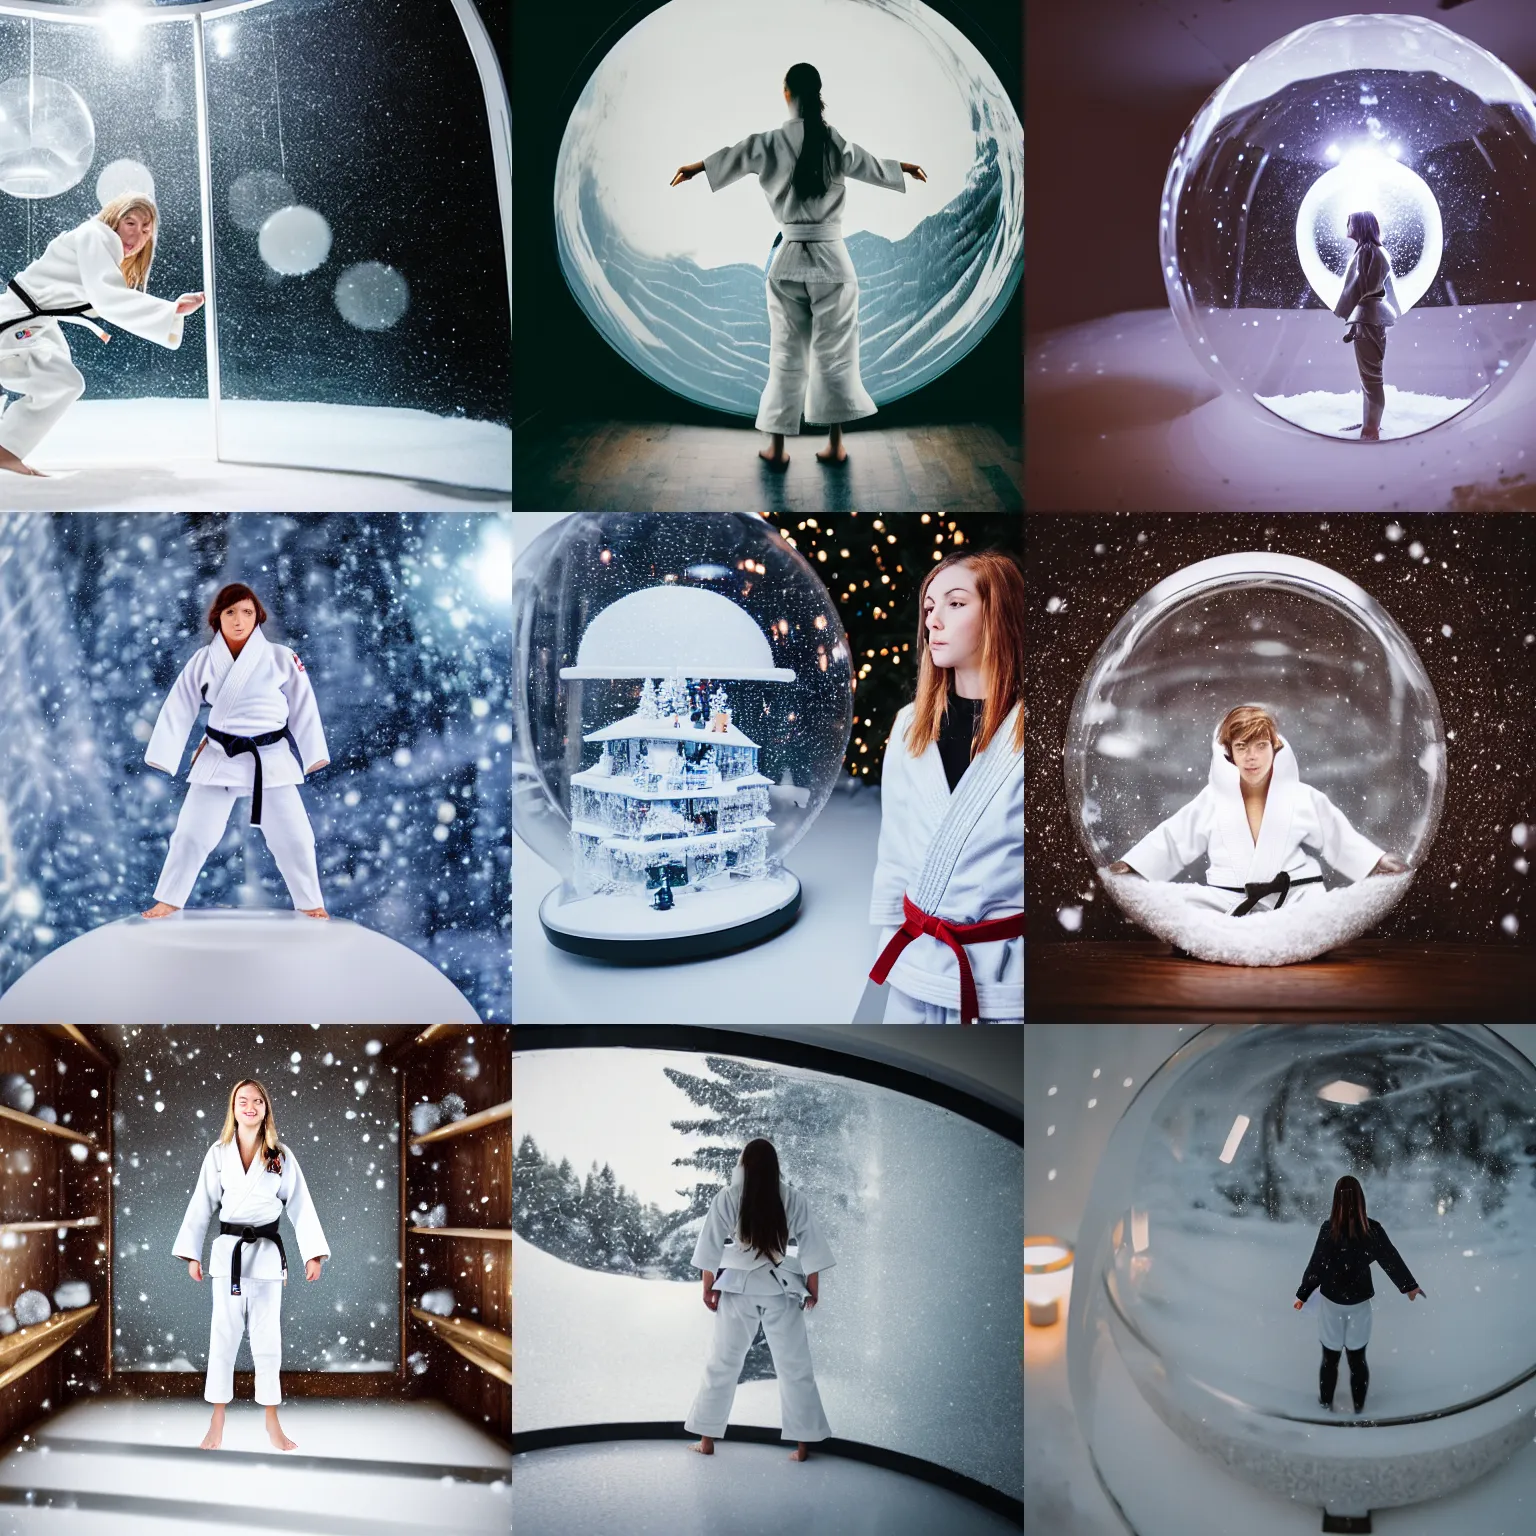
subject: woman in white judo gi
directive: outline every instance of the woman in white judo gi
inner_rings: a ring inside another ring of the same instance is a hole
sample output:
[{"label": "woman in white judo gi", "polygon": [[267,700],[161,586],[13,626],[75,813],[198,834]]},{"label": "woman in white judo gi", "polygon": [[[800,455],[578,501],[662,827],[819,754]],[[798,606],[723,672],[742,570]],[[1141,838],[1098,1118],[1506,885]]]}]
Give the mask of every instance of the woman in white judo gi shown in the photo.
[{"label": "woman in white judo gi", "polygon": [[1379,223],[1374,212],[1365,211],[1349,214],[1345,235],[1357,244],[1345,274],[1344,288],[1334,313],[1349,323],[1343,340],[1354,345],[1357,369],[1361,380],[1364,410],[1360,441],[1378,441],[1385,402],[1383,371],[1388,328],[1395,324],[1402,311],[1394,284],[1391,260],[1382,246]]},{"label": "woman in white judo gi", "polygon": [[[206,732],[193,757],[187,791],[151,907],[142,916],[162,918],[184,907],[205,861],[221,839],[235,800],[251,797],[251,825],[260,827],[297,910],[324,920],[313,832],[297,788],[305,776],[328,765],[328,753],[314,692],[302,663],[292,650],[270,643],[260,629],[268,614],[254,592],[242,582],[222,587],[207,614],[215,638],[186,664],[161,709],[144,757],[148,765],[175,777],[191,726],[205,702],[210,708]],[[296,761],[288,742],[302,755]]]},{"label": "woman in white judo gi", "polygon": [[172,1253],[187,1262],[191,1279],[203,1281],[201,1258],[205,1235],[216,1211],[220,1215],[207,1270],[214,1296],[205,1400],[214,1405],[210,1427],[201,1448],[217,1449],[221,1443],[227,1404],[232,1400],[234,1365],[242,1338],[248,1331],[254,1367],[254,1401],[264,1405],[267,1431],[276,1449],[291,1450],[297,1445],[282,1432],[277,1411],[281,1401],[281,1291],[287,1280],[287,1260],[279,1232],[279,1220],[285,1209],[294,1228],[307,1282],[319,1279],[329,1249],[300,1167],[289,1146],[279,1141],[269,1097],[257,1079],[242,1079],[231,1090],[223,1133],[205,1155]]},{"label": "woman in white judo gi", "polygon": [[173,351],[181,346],[184,318],[204,304],[203,293],[185,293],[175,300],[154,297],[145,292],[159,228],[158,210],[151,198],[135,193],[114,198],[93,218],[51,240],[41,255],[11,279],[0,299],[0,387],[16,396],[0,415],[0,468],[27,475],[39,474],[23,462],[84,390],[84,378],[72,362],[62,323],[79,323],[105,342],[111,337],[87,317],[96,316]]},{"label": "woman in white judo gi", "polygon": [[835,1263],[803,1193],[782,1179],[776,1148],[761,1137],[746,1144],[729,1186],[714,1196],[691,1260],[702,1273],[704,1305],[715,1313],[714,1337],[702,1381],[684,1426],[702,1438],[691,1448],[707,1456],[725,1432],[742,1364],[761,1324],[770,1350],[779,1387],[782,1437],[798,1443],[791,1460],[806,1461],[810,1444],[831,1437],[815,1380],[804,1316],[819,1300],[819,1273]]},{"label": "woman in white judo gi", "polygon": [[859,367],[859,284],[841,232],[847,178],[904,193],[903,173],[927,181],[920,165],[873,157],[825,122],[819,72],[807,62],[792,65],[784,80],[784,100],[797,114],[778,128],[754,135],[677,170],[673,187],[703,172],[714,192],[749,174],[756,175],[781,228],[765,284],[770,328],[769,376],[756,420],[757,429],[772,434],[772,445],[758,455],[776,469],[788,466],[783,437],[800,433],[801,418],[829,425],[829,445],[815,456],[823,463],[845,463],[841,423],[873,415],[877,408],[862,383]]},{"label": "woman in white judo gi", "polygon": [[1367,876],[1403,873],[1407,864],[1363,837],[1323,793],[1301,782],[1295,752],[1279,732],[1274,716],[1261,706],[1249,704],[1229,709],[1214,733],[1209,781],[1195,798],[1145,836],[1119,860],[1109,865],[1109,872],[1168,882],[1204,854],[1209,860],[1204,883],[1180,886],[1191,904],[1235,916],[1273,911],[1286,904],[1315,899],[1324,893],[1324,876],[1314,852],[1352,883]]},{"label": "woman in white judo gi", "polygon": [[920,590],[916,700],[898,712],[885,753],[881,785],[881,825],[869,920],[880,928],[879,955],[869,979],[889,985],[885,1023],[1022,1022],[1024,981],[1023,716],[1022,694],[1024,586],[1021,562],[1002,549],[948,557],[927,574]]}]

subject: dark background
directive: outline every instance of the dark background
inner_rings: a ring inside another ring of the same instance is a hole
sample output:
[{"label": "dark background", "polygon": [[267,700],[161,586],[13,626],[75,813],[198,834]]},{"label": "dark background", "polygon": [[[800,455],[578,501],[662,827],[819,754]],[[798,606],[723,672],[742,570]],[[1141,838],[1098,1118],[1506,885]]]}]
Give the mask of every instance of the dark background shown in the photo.
[{"label": "dark background", "polygon": [[1495,54],[1528,83],[1536,78],[1536,9],[1530,0],[1468,0],[1444,10],[1433,0],[1374,0],[1358,7],[1325,0],[1037,0],[1027,7],[1026,223],[1027,331],[1034,333],[1125,310],[1166,307],[1157,243],[1159,201],[1172,151],[1207,97],[1248,58],[1290,32],[1315,21],[1355,10],[1424,17],[1439,22]]},{"label": "dark background", "polygon": [[[587,80],[620,37],[665,0],[583,0],[579,6],[524,1],[514,10],[511,97],[514,104],[514,254],[515,328],[512,417],[514,430],[571,416],[658,419],[689,424],[741,426],[741,418],[697,405],[657,385],[617,355],[591,324],[570,293],[558,261],[552,199],[556,162],[566,123]],[[964,359],[932,384],[880,408],[881,427],[951,420],[994,421],[1011,440],[1019,433],[1023,366],[1019,345],[1023,316],[1023,283],[998,322]],[[1014,0],[925,0],[973,41],[1021,110],[1021,6]]]},{"label": "dark background", "polygon": [[[1408,894],[1373,934],[1400,940],[1441,940],[1536,948],[1536,904],[1530,899],[1530,877],[1514,871],[1510,828],[1533,817],[1536,739],[1536,625],[1536,517],[1522,515],[1385,517],[1372,514],[1255,516],[1224,514],[1167,517],[1113,514],[1029,517],[1026,529],[1027,626],[1026,857],[1031,944],[1148,937],[1119,913],[1097,882],[1067,808],[1062,758],[1067,720],[1076,689],[1098,647],[1130,604],[1165,576],[1205,558],[1245,550],[1277,551],[1315,560],[1347,576],[1381,602],[1417,650],[1435,689],[1449,739],[1447,791],[1438,832]],[[1082,904],[1081,931],[1068,934],[1055,918],[1059,907]],[[1513,911],[1522,925],[1513,939],[1501,930],[1500,920]],[[1420,541],[1431,563],[1414,563],[1406,550]],[[1385,529],[1395,520],[1405,531],[1400,541],[1388,541]],[[1061,612],[1045,612],[1052,596],[1066,600]],[[1449,640],[1439,632],[1445,622],[1455,629]]]}]

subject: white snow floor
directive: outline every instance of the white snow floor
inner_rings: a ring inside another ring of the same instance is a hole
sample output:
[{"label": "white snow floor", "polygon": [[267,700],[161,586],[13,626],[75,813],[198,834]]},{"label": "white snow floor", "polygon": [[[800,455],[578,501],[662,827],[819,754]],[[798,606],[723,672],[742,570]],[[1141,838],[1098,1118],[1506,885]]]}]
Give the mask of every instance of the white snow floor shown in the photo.
[{"label": "white snow floor", "polygon": [[1243,511],[1410,511],[1536,508],[1536,359],[1529,360],[1494,398],[1460,421],[1408,439],[1370,443],[1309,435],[1221,391],[1190,351],[1171,313],[1165,309],[1121,313],[1030,338],[1026,362],[1026,507],[1032,511]]},{"label": "white snow floor", "polygon": [[223,1447],[218,1453],[199,1450],[210,1412],[202,1400],[113,1399],[77,1403],[42,1421],[0,1465],[0,1530],[8,1536],[160,1536],[201,1526],[237,1536],[276,1531],[292,1536],[505,1536],[511,1519],[510,1458],[506,1450],[440,1403],[292,1400],[279,1410],[283,1427],[299,1448],[277,1453],[266,1439],[261,1408],[239,1400],[229,1408]]},{"label": "white snow floor", "polygon": [[[1018,1526],[958,1494],[904,1474],[839,1457],[814,1455],[804,1464],[791,1463],[782,1447],[723,1441],[712,1458],[697,1456],[681,1438],[672,1441],[632,1441],[558,1447],[514,1457],[513,1511],[516,1536],[758,1536],[783,1536],[787,1533],[833,1533],[842,1536],[1000,1536]],[[1073,1528],[1057,1526],[1059,1536],[1076,1536]]]},{"label": "white snow floor", "polygon": [[73,407],[28,461],[49,478],[32,478],[0,472],[0,507],[22,510],[251,510],[312,511],[510,510],[511,431],[495,424],[436,417],[421,411],[306,403],[223,402],[220,457],[215,457],[212,409],[206,400],[84,400]]},{"label": "white snow floor", "polygon": [[[1281,417],[1314,432],[1357,439],[1362,425],[1362,401],[1359,393],[1340,393],[1318,390],[1290,396],[1254,396]],[[1471,403],[1471,398],[1456,399],[1401,390],[1391,384],[1385,384],[1386,405],[1379,431],[1382,441],[1410,436],[1444,422]]]}]

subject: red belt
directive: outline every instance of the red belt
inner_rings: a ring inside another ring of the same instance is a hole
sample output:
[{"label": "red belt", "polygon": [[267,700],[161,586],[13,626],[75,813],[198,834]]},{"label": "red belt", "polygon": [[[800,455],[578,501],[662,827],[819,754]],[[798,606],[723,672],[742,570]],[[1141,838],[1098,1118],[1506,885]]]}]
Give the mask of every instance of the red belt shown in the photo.
[{"label": "red belt", "polygon": [[886,946],[869,975],[876,984],[883,984],[894,964],[909,943],[926,933],[950,947],[957,957],[961,992],[960,1007],[962,1023],[970,1024],[979,1021],[979,1008],[975,984],[964,946],[969,944],[1010,939],[1024,936],[1026,921],[1024,913],[968,924],[952,924],[944,919],[925,912],[904,895],[903,902],[905,921]]}]

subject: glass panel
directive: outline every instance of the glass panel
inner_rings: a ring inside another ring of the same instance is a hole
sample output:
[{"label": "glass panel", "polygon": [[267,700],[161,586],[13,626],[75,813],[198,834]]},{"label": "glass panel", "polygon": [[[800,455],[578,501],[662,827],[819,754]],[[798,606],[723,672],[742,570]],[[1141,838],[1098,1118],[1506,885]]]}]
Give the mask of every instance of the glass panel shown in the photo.
[{"label": "glass panel", "polygon": [[490,134],[481,83],[462,27],[449,0],[274,0],[265,6],[208,21],[205,36],[221,378],[219,453],[225,459],[392,473],[492,489],[510,489],[510,323]]},{"label": "glass panel", "polygon": [[[862,1081],[744,1059],[657,1050],[610,1048],[524,1052],[514,1056],[514,1288],[517,1313],[515,1431],[595,1423],[684,1419],[698,1386],[713,1327],[690,1259],[703,1214],[748,1139],[765,1135],[778,1148],[783,1176],[805,1193],[835,1258],[807,1321],[817,1382],[833,1435],[922,1456],[1021,1497],[1022,1155],[1020,1147],[950,1111]],[[780,1408],[772,1361],[760,1337],[748,1352],[731,1422],[778,1427]]]}]

